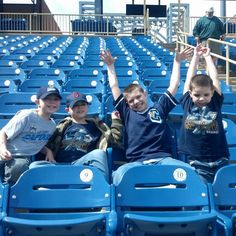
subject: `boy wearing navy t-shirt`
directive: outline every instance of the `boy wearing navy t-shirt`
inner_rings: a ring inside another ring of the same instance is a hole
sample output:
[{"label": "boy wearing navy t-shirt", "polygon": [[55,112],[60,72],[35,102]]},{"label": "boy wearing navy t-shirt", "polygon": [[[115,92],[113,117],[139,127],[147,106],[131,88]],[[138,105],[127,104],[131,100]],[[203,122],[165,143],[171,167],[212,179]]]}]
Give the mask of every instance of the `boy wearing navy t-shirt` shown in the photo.
[{"label": "boy wearing navy t-shirt", "polygon": [[176,52],[170,84],[167,90],[160,98],[158,102],[151,107],[148,107],[147,100],[147,93],[138,84],[131,84],[126,88],[124,89],[124,93],[122,94],[119,87],[114,65],[115,59],[111,55],[109,50],[101,52],[100,58],[107,64],[109,84],[110,85],[115,102],[115,107],[119,112],[125,128],[124,141],[125,143],[126,157],[129,162],[118,168],[119,169],[113,173],[113,183],[118,184],[125,172],[130,168],[137,165],[150,164],[175,164],[188,165],[172,158],[171,151],[171,132],[167,122],[167,117],[169,113],[175,106],[178,102],[174,97],[178,88],[180,73],[180,62],[187,57],[192,50],[190,49],[186,49],[180,53]]},{"label": "boy wearing navy t-shirt", "polygon": [[[212,182],[218,169],[228,164],[229,160],[229,152],[226,138],[222,122],[221,107],[224,99],[221,90],[217,70],[210,54],[210,49],[204,47],[200,44],[194,49],[194,55],[191,61],[187,74],[187,76],[184,87],[183,96],[179,99],[184,111],[184,114],[182,124],[180,131],[180,142],[179,151],[185,155],[188,163],[195,169],[205,182]],[[204,74],[198,75],[194,74],[201,56],[204,57],[209,71],[209,75]]]}]

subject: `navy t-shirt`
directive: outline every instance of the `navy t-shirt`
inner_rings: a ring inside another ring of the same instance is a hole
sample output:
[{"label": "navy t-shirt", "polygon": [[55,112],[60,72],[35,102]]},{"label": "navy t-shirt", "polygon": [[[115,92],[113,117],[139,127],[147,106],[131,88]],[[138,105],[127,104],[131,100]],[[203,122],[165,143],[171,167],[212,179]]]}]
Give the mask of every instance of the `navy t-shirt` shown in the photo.
[{"label": "navy t-shirt", "polygon": [[78,124],[73,122],[72,124],[68,126],[63,135],[60,149],[59,150],[56,157],[56,161],[60,163],[70,163],[80,158],[89,152],[95,149],[98,141],[101,135],[101,131],[97,128],[94,122],[90,121],[86,124]]},{"label": "navy t-shirt", "polygon": [[213,96],[210,103],[206,106],[202,108],[196,107],[192,101],[192,100],[188,91],[181,97],[180,102],[183,108],[184,112],[182,126],[180,130],[180,140],[179,151],[190,156],[193,160],[211,159],[212,161],[216,160],[221,157],[228,157],[229,153],[225,134],[223,126],[222,121],[221,107],[223,102],[224,97],[216,92],[214,92]]},{"label": "navy t-shirt", "polygon": [[146,111],[142,112],[137,112],[130,109],[122,94],[114,103],[116,108],[120,113],[121,118],[125,126],[124,141],[126,153],[126,158],[130,161],[140,160],[144,160],[162,157],[171,156],[172,152],[172,147],[171,140],[172,132],[170,128],[167,123],[167,117],[169,113],[175,106],[177,102],[175,98],[167,91],[166,93],[162,95],[157,103],[155,103],[153,107],[149,107]]}]

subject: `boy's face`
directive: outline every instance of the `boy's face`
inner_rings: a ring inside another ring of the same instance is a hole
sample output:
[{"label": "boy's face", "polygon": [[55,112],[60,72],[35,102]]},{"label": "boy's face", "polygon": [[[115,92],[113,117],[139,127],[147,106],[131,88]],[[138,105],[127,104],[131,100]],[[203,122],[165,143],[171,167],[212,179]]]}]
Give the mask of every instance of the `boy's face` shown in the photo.
[{"label": "boy's face", "polygon": [[146,92],[143,92],[141,91],[137,88],[130,93],[125,96],[126,97],[126,101],[131,109],[137,112],[142,112],[146,110],[147,108],[147,97]]},{"label": "boy's face", "polygon": [[69,108],[69,112],[72,118],[76,119],[74,120],[79,120],[85,118],[87,116],[88,110],[88,105],[87,103],[83,101],[80,101],[76,103],[73,107],[74,108]]},{"label": "boy's face", "polygon": [[211,87],[201,86],[195,86],[194,84],[192,91],[190,91],[190,95],[192,99],[193,103],[199,107],[201,107],[205,106],[210,102],[213,95],[214,90],[211,89]]},{"label": "boy's face", "polygon": [[61,101],[59,97],[53,94],[49,95],[45,98],[43,100],[41,99],[40,98],[38,104],[40,109],[41,109],[44,114],[46,114],[50,115],[57,111],[59,109]]}]

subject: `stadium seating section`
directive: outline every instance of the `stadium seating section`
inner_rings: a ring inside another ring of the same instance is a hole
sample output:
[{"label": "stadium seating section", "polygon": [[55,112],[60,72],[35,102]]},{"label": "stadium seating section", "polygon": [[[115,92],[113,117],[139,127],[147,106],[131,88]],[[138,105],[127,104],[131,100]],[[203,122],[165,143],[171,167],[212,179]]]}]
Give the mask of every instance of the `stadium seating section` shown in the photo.
[{"label": "stadium seating section", "polygon": [[[193,235],[197,236],[212,235],[236,235],[235,223],[236,213],[236,181],[235,177],[236,165],[232,164],[218,172],[213,184],[204,185],[192,169],[178,166],[152,166],[136,167],[128,171],[117,186],[113,185],[111,179],[108,184],[99,171],[91,167],[46,166],[27,170],[15,185],[11,186],[0,182],[0,236],[32,236],[109,235],[170,235]],[[73,36],[31,35],[27,36],[11,35],[0,35],[0,130],[18,110],[37,107],[34,102],[36,91],[42,86],[55,86],[60,90],[63,99],[59,111],[53,115],[56,121],[66,117],[66,98],[71,91],[78,91],[86,94],[89,104],[89,116],[98,116],[110,124],[110,114],[114,110],[113,99],[108,82],[106,65],[101,61],[99,56],[101,51],[109,48],[113,56],[117,58],[115,65],[120,86],[122,91],[129,83],[138,83],[147,91],[149,104],[158,100],[168,87],[173,63],[174,54],[162,45],[155,44],[148,36],[123,37]],[[224,126],[230,152],[230,160],[234,163],[236,159],[236,94],[232,91],[232,87],[221,81],[221,86],[225,97],[222,109]],[[111,23],[92,21],[72,20],[72,28],[75,34],[81,31],[90,32],[92,28],[99,32],[108,31],[115,32]],[[170,125],[173,129],[173,147],[177,158],[181,159],[177,152],[179,129],[183,113],[181,106],[177,105],[171,112],[169,118]],[[110,174],[121,164],[125,162],[123,150],[108,150]],[[8,27],[14,28],[18,23],[23,30],[26,26],[25,20],[14,20],[6,18],[1,20],[1,28]],[[189,62],[185,61],[181,65],[181,78],[177,98],[181,96]],[[196,73],[206,73],[203,69]],[[188,42],[193,43],[191,37]]]}]

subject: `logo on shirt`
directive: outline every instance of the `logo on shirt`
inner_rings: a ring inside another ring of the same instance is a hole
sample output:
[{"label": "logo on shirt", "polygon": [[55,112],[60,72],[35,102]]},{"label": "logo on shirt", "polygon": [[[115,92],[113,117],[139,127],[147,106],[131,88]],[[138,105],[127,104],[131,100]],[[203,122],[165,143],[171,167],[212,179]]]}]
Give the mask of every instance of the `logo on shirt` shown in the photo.
[{"label": "logo on shirt", "polygon": [[63,139],[63,146],[66,151],[81,151],[87,154],[89,146],[93,140],[93,138],[91,134],[85,128],[81,126],[76,125],[68,128]]},{"label": "logo on shirt", "polygon": [[191,111],[191,113],[186,117],[185,124],[185,128],[192,131],[193,134],[211,134],[218,133],[218,127],[216,119],[217,115],[217,112],[214,112],[210,111],[208,107],[204,107],[200,108],[198,107],[194,107]]},{"label": "logo on shirt", "polygon": [[149,110],[148,114],[149,116],[151,121],[157,123],[162,123],[162,120],[159,113],[157,109],[153,108]]},{"label": "logo on shirt", "polygon": [[22,135],[22,140],[26,141],[24,142],[40,141],[48,141],[51,135],[51,133],[45,130],[46,131],[37,131],[37,127],[35,125],[31,124],[29,128],[29,132],[24,132]]}]

